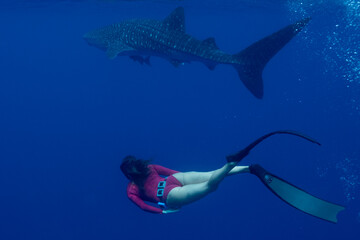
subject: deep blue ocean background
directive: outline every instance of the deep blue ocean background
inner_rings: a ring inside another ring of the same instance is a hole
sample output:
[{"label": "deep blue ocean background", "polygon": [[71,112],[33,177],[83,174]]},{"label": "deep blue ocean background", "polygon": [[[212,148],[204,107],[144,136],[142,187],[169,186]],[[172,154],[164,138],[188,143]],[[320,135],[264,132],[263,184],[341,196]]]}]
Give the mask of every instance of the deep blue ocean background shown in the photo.
[{"label": "deep blue ocean background", "polygon": [[[119,1],[1,0],[0,6],[0,239],[173,239],[357,239],[360,235],[360,31],[360,2],[356,0],[249,0]],[[265,95],[260,101],[248,92],[231,66],[219,65],[213,72],[197,62],[176,68],[164,59],[151,57],[152,66],[141,65],[126,57],[109,60],[104,52],[89,46],[82,38],[83,34],[93,29],[130,18],[146,18],[163,19],[178,6],[185,7],[186,31],[198,39],[215,38],[220,49],[235,54],[252,43],[304,17],[312,16],[310,24],[270,61],[263,74]],[[180,171],[206,171],[221,167],[225,161],[225,156],[235,152],[263,134],[277,129],[293,129],[310,135],[322,143],[321,147],[292,136],[276,136],[259,145],[241,164],[261,163],[268,170],[320,197],[347,206],[346,210],[339,214],[337,225],[307,215],[285,204],[264,187],[256,177],[248,174],[233,176],[226,179],[215,193],[175,214],[156,215],[143,212],[128,200],[126,193],[127,182],[119,169],[122,157],[131,154]]]}]

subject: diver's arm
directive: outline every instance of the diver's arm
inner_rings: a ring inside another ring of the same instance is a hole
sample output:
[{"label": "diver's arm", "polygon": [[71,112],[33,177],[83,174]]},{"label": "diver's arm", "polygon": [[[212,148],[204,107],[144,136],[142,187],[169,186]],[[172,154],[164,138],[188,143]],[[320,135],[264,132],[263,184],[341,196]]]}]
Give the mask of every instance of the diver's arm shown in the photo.
[{"label": "diver's arm", "polygon": [[181,210],[179,209],[166,209],[168,210],[163,210],[162,213],[166,214],[178,212]]},{"label": "diver's arm", "polygon": [[163,213],[163,210],[159,208],[146,204],[139,196],[133,194],[129,194],[128,196],[130,200],[143,210],[152,213],[159,214]]}]

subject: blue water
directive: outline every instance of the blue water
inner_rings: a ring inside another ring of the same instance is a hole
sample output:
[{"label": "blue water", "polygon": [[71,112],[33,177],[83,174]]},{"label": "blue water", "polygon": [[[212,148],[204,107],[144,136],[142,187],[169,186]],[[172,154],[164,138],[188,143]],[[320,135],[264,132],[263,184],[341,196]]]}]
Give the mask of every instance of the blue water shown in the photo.
[{"label": "blue water", "polygon": [[[226,239],[356,239],[360,233],[360,146],[360,2],[356,0],[252,1],[248,0],[174,1],[38,1],[2,0],[0,6],[0,239]],[[256,99],[246,90],[232,67],[220,65],[212,72],[200,63],[193,63],[177,68],[165,60],[153,57],[151,67],[134,62],[125,56],[109,60],[105,53],[87,45],[82,36],[85,32],[101,26],[131,18],[165,18],[176,6],[185,6],[186,31],[198,39],[215,37],[218,46],[226,52],[236,53],[255,41],[301,18],[311,16],[311,23],[269,62],[263,74],[265,92],[263,100]],[[268,191],[256,177],[246,174],[227,178],[217,191],[206,198],[171,215],[155,215],[143,212],[128,200],[126,194],[127,181],[119,172],[119,164],[125,155],[132,154],[180,171],[206,171],[221,167],[227,155],[235,152],[266,132],[279,129],[291,129],[306,133],[322,143],[320,147],[291,136],[276,136],[260,145],[244,160],[243,164],[259,163],[269,170],[317,196],[347,206],[346,210],[339,214],[337,225],[314,218],[288,206]]]}]

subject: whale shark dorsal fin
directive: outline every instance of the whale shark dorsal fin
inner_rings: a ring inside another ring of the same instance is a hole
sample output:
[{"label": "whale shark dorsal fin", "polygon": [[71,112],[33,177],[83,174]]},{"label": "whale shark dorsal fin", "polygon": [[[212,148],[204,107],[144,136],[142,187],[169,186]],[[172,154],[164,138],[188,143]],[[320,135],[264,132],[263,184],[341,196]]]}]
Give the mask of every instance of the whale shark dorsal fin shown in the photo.
[{"label": "whale shark dorsal fin", "polygon": [[204,40],[203,39],[203,44],[205,44],[210,47],[215,49],[219,49],[215,42],[215,39],[213,37],[209,37],[211,38],[208,38]]},{"label": "whale shark dorsal fin", "polygon": [[184,8],[182,7],[178,7],[169,15],[164,19],[163,23],[167,30],[174,31],[178,31],[185,32],[185,23]]}]

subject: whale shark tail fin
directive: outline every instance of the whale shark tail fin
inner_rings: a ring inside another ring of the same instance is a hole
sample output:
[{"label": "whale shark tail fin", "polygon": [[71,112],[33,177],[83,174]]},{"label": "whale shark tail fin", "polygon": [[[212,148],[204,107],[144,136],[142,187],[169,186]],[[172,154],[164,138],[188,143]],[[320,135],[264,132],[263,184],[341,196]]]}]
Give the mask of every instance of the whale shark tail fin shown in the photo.
[{"label": "whale shark tail fin", "polygon": [[310,20],[310,18],[305,18],[280,30],[256,42],[245,49],[239,53],[234,55],[233,56],[238,63],[233,65],[237,71],[240,78],[244,84],[248,89],[255,97],[259,99],[263,97],[263,86],[262,73],[265,66],[270,59],[282,48],[299,32],[305,27]]}]

